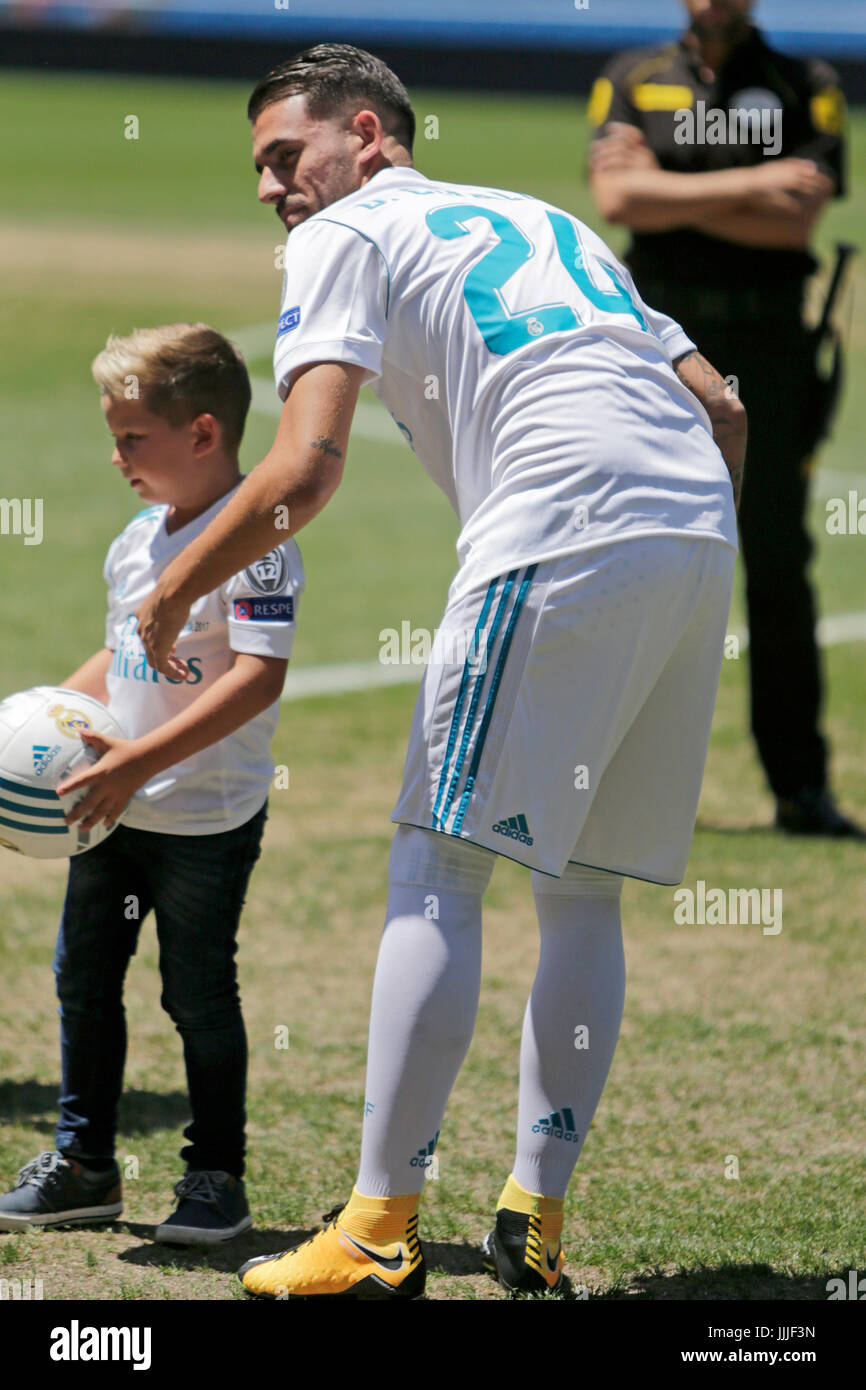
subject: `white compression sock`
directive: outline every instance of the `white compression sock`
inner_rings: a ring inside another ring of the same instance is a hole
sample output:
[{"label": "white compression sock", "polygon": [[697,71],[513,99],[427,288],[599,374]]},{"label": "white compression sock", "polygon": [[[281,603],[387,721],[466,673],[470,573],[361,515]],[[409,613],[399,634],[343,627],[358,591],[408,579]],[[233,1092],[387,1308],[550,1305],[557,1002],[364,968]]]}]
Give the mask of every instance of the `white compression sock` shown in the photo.
[{"label": "white compression sock", "polygon": [[398,826],[390,858],[388,905],[373,989],[367,1068],[366,1105],[357,1192],[376,1197],[421,1192],[447,1102],[471,1040],[478,1006],[481,963],[481,900],[494,866],[495,855],[464,840],[413,827]]},{"label": "white compression sock", "polygon": [[620,914],[621,877],[571,864],[560,880],[532,872],[532,883],[540,929],[540,959],[524,1018],[521,1047],[517,1148],[513,1176],[526,1191],[563,1198],[606,1081],[618,1039],[624,1001],[625,973]]}]

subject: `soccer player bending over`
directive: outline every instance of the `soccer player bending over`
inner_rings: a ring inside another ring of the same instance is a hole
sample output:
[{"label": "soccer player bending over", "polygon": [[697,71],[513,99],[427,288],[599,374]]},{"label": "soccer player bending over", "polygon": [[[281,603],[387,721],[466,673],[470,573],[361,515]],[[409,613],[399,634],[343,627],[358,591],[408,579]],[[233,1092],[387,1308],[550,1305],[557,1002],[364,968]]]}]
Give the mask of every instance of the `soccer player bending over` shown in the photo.
[{"label": "soccer player bending over", "polygon": [[[324,1230],[292,1251],[250,1262],[240,1273],[249,1293],[278,1298],[339,1295],[414,1297],[423,1292],[425,1272],[417,1235],[417,1204],[451,1090],[472,1038],[479,995],[482,897],[498,854],[529,867],[541,938],[540,959],[522,1027],[516,1158],[502,1190],[485,1253],[504,1287],[554,1291],[563,1279],[563,1197],[604,1086],[618,1037],[625,991],[619,896],[624,876],[676,885],[685,873],[720,669],[736,553],[735,495],[740,487],[746,432],[744,409],[676,323],[643,303],[627,271],[589,228],[559,208],[515,192],[432,181],[412,166],[413,112],[404,88],[381,60],[347,45],[323,45],[300,54],[262,79],[248,104],[260,200],[272,205],[290,234],[274,361],[282,412],[273,447],[207,529],[166,569],[138,621],[151,662],[162,671],[191,602],[273,546],[275,510],[287,505],[292,533],[322,510],[340,482],[357,391],[369,382],[460,517],[459,566],[440,627],[452,637],[428,664],[413,721],[392,849],[386,917],[373,991],[360,1170],[349,1202]],[[577,1024],[588,1029],[589,1047],[574,1047]]]}]

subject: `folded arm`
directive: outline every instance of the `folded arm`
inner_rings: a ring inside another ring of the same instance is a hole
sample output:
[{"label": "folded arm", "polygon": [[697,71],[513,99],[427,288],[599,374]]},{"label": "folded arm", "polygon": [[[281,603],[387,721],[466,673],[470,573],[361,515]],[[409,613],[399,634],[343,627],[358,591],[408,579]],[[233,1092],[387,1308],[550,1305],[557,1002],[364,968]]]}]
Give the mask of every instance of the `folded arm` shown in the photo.
[{"label": "folded arm", "polygon": [[821,209],[834,192],[834,183],[813,161],[792,157],[767,159],[762,165],[695,173],[679,173],[661,169],[641,131],[624,123],[612,123],[603,136],[594,141],[590,155],[590,180],[599,210],[608,221],[626,225],[638,234],[688,228],[741,244],[792,249],[806,247]]}]

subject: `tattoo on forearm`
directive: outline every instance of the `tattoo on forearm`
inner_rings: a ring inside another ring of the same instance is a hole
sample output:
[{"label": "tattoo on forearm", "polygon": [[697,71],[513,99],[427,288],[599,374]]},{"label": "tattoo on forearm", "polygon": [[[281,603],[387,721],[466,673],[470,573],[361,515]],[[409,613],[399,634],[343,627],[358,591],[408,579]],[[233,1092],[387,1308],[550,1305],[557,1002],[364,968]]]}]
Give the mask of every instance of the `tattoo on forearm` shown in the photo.
[{"label": "tattoo on forearm", "polygon": [[731,478],[735,504],[739,508],[744,468],[745,441],[742,432],[728,422],[714,420],[711,415],[714,431],[714,439],[722,454]]},{"label": "tattoo on forearm", "polygon": [[[727,383],[705,358],[698,351],[692,351],[678,360],[675,370],[682,380],[699,397],[713,399],[719,397],[729,399]],[[691,370],[686,374],[679,369],[687,362]],[[689,380],[695,373],[697,373],[697,380]]]},{"label": "tattoo on forearm", "polygon": [[676,374],[702,403],[712,424],[714,439],[722,454],[731,478],[735,504],[738,508],[742,488],[746,443],[746,427],[744,415],[733,416],[730,403],[738,397],[728,383],[698,351],[692,351],[680,358],[675,365]]},{"label": "tattoo on forearm", "polygon": [[321,450],[323,454],[333,456],[337,458],[342,458],[342,452],[337,448],[333,439],[320,434],[316,440],[311,442],[310,447]]}]

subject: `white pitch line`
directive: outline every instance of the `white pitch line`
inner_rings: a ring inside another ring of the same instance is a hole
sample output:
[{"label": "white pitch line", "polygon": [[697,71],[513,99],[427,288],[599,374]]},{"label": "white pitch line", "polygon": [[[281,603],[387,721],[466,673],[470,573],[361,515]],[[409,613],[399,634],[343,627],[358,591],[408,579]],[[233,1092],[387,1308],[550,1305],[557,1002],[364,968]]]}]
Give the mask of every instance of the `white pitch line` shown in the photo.
[{"label": "white pitch line", "polygon": [[[357,404],[352,424],[352,433],[368,440],[396,445],[405,443],[396,424],[381,405],[361,399]],[[848,491],[852,489],[866,495],[866,473],[829,469],[818,469],[813,480],[813,495],[819,500],[835,497],[847,498]],[[281,414],[282,404],[277,396],[272,379],[256,376],[250,376],[253,394],[251,408],[258,413],[276,418]]]},{"label": "white pitch line", "polygon": [[[352,433],[368,440],[395,445],[404,445],[405,441],[395,423],[382,406],[361,399],[357,404],[352,425]],[[272,356],[275,333],[275,321],[270,321],[244,326],[227,335],[240,349],[246,358],[253,360]],[[272,378],[251,375],[252,397],[251,409],[259,414],[275,418],[280,416],[282,409]]]},{"label": "white pitch line", "polygon": [[[366,439],[394,444],[404,442],[398,428],[381,405],[360,400],[357,406],[352,428],[354,433]],[[816,471],[813,481],[814,496],[822,499],[838,496],[846,496],[849,489],[861,490],[866,494],[866,473],[821,468]],[[239,328],[227,336],[238,345],[246,358],[255,359],[272,355],[275,327],[273,320]],[[253,395],[251,408],[258,413],[276,418],[281,414],[282,407],[271,378],[251,376]]]},{"label": "white pitch line", "polygon": [[276,318],[266,321],[244,326],[225,335],[241,350],[246,359],[255,359],[272,356],[274,347],[276,332]]},{"label": "white pitch line", "polygon": [[295,671],[289,670],[281,698],[286,701],[327,694],[342,694],[368,689],[401,684],[418,683],[423,673],[424,665],[384,665],[376,661],[325,665]]},{"label": "white pitch line", "polygon": [[[819,619],[816,628],[816,637],[819,647],[827,647],[866,640],[866,613],[862,612],[832,615]],[[749,644],[749,633],[747,629],[735,629],[728,635],[738,638],[741,649],[745,650]]]},{"label": "white pitch line", "polygon": [[[352,434],[377,442],[405,446],[405,440],[394,421],[383,408],[360,399],[356,406],[351,428]],[[282,406],[271,379],[251,375],[252,395],[252,409],[259,413],[273,417],[280,417]]]},{"label": "white pitch line", "polygon": [[[361,690],[420,681],[424,666],[394,666],[373,662],[331,664],[288,672],[282,698],[286,701],[320,695],[348,693]],[[351,432],[367,439],[402,446],[404,441],[395,423],[381,405],[360,400],[356,408]],[[866,612],[827,616],[817,623],[817,640],[821,647],[866,640]],[[823,498],[846,494],[850,488],[866,490],[866,473],[828,469],[818,469],[813,484],[816,497]],[[274,322],[267,321],[238,329],[228,335],[248,358],[269,356],[274,340]],[[271,378],[252,376],[252,410],[277,419],[283,410]],[[737,637],[743,650],[749,646],[748,630],[735,630],[729,635]]]},{"label": "white pitch line", "polygon": [[863,491],[866,495],[866,473],[821,468],[816,471],[813,487],[816,496],[822,499],[833,497],[842,497],[846,499],[849,490]]},{"label": "white pitch line", "polygon": [[856,613],[832,615],[819,619],[817,626],[817,638],[819,645],[825,647],[866,640],[866,613]]},{"label": "white pitch line", "polygon": [[[281,699],[289,701],[316,696],[349,693],[394,685],[418,683],[423,675],[424,665],[395,665],[370,662],[331,664],[288,671]],[[827,616],[817,623],[818,646],[827,647],[848,643],[866,641],[866,612]],[[728,635],[738,637],[741,650],[748,649],[749,635],[746,629],[735,629]]]}]

